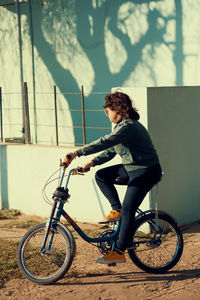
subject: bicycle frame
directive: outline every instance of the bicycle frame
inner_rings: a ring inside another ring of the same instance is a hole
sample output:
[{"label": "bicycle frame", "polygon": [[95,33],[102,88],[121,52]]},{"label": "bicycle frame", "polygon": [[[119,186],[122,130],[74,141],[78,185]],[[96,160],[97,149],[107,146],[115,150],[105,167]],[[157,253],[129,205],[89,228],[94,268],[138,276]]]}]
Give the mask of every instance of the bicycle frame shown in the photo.
[{"label": "bicycle frame", "polygon": [[[109,236],[102,237],[92,238],[85,234],[84,232],[78,225],[67,213],[63,208],[64,206],[65,201],[61,200],[62,199],[55,198],[54,200],[54,204],[51,212],[51,216],[50,217],[46,223],[46,231],[42,247],[41,249],[42,253],[43,253],[47,252],[45,250],[48,237],[50,229],[52,225],[56,227],[56,224],[59,223],[61,216],[63,216],[74,229],[85,241],[89,243],[93,243],[112,242],[112,248],[114,248],[115,240],[119,233],[121,224],[121,220],[118,221],[116,227],[115,226],[115,222],[113,226],[114,233]],[[78,168],[74,169],[72,169],[69,171],[64,189],[67,191],[67,189],[69,181],[71,175],[75,175],[80,173],[78,173]],[[64,166],[63,170],[58,187],[62,186],[66,168]],[[142,210],[138,208],[137,210],[138,216],[144,215],[142,216],[148,215],[146,214],[152,210],[143,212]],[[52,232],[48,247],[47,246],[47,251],[50,251],[51,245],[53,240],[54,232]],[[158,214],[157,205],[156,206],[156,212],[155,210],[156,218],[155,227],[158,228],[158,224],[157,219]],[[137,243],[146,243],[146,241],[141,241]],[[161,237],[158,237],[155,241],[159,239]],[[55,213],[56,212],[56,216],[54,217]]]},{"label": "bicycle frame", "polygon": [[[67,213],[63,208],[65,202],[59,199],[55,199],[54,202],[50,217],[46,223],[46,232],[41,250],[44,254],[45,251],[47,240],[49,233],[52,224],[56,225],[60,220],[60,217],[63,216],[76,231],[86,242],[90,243],[94,243],[109,242],[113,241],[113,248],[114,246],[115,239],[119,233],[121,223],[120,219],[117,224],[113,234],[112,234],[108,237],[102,237],[92,238],[85,234],[84,232],[78,225]],[[74,172],[74,175],[77,174],[77,169],[71,169],[69,172],[64,189],[67,190],[67,188],[69,181],[70,177]],[[62,185],[65,174],[65,169],[64,167],[61,177],[59,185],[60,188]],[[53,238],[54,233],[52,233],[47,250],[48,251],[50,250]],[[55,213],[56,212],[56,216],[54,217]]]}]

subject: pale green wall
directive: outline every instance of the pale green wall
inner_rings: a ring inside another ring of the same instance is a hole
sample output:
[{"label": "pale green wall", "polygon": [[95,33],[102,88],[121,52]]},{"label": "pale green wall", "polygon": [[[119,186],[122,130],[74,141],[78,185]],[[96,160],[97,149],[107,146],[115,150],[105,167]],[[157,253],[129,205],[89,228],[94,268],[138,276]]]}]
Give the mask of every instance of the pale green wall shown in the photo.
[{"label": "pale green wall", "polygon": [[165,174],[160,184],[159,201],[159,207],[168,211],[177,218],[180,223],[191,222],[200,219],[200,186],[199,182],[200,178],[200,134],[199,125],[200,103],[200,87],[162,87],[158,88],[147,88],[148,108],[148,127],[154,141],[159,154],[163,170]]},{"label": "pale green wall", "polygon": [[[28,82],[31,123],[31,135],[33,143],[55,145],[55,137],[53,103],[53,86],[56,85],[59,93],[58,99],[59,115],[59,139],[62,145],[78,143],[82,142],[82,129],[71,129],[70,125],[81,126],[81,113],[71,112],[67,109],[80,109],[80,96],[62,94],[66,92],[80,92],[80,86],[83,85],[86,93],[85,102],[86,109],[101,109],[104,101],[103,95],[91,95],[90,92],[101,91],[109,91],[114,86],[144,87],[151,86],[199,85],[200,80],[200,42],[198,29],[200,25],[199,8],[199,0],[188,1],[182,0],[141,1],[119,0],[72,0],[68,1],[54,0],[25,0],[20,2],[20,11],[22,27],[22,41],[23,73],[24,81]],[[20,92],[19,52],[18,45],[17,19],[15,6],[0,6],[0,85],[5,93]],[[21,95],[3,94],[4,107],[13,108],[4,112],[4,123],[5,136],[21,136],[22,120],[22,111],[12,109],[21,106]],[[87,120],[86,125],[90,127],[96,125],[101,127],[108,124],[103,113],[86,113]],[[106,132],[87,129],[87,142],[102,135]],[[1,5],[15,2],[10,0],[2,0]]]},{"label": "pale green wall", "polygon": [[0,207],[5,208],[5,209],[9,208],[8,191],[8,167],[7,162],[8,164],[7,151],[7,146],[5,145],[1,145],[0,148]]},{"label": "pale green wall", "polygon": [[[5,203],[7,208],[16,208],[26,213],[33,215],[48,216],[50,208],[42,199],[42,189],[47,179],[54,171],[58,169],[59,163],[59,159],[63,157],[71,149],[63,147],[56,147],[29,145],[2,145],[0,148],[1,151],[2,181],[7,182],[8,189],[5,185],[1,185],[1,206],[5,208]],[[97,169],[103,167],[99,166],[91,169],[91,171],[84,176],[79,176],[73,177],[70,183],[70,192],[71,196],[70,200],[69,210],[71,216],[81,221],[97,222],[102,219],[109,212],[111,208],[106,198],[101,193],[95,182],[94,176]],[[133,89],[125,88],[125,92],[134,94],[134,101],[141,114],[141,121],[147,128],[147,95],[146,88],[137,88]],[[93,156],[77,158],[70,166],[75,167],[91,159]],[[142,209],[146,210],[150,209],[149,196],[148,194],[141,206]],[[123,199],[126,187],[118,186],[117,188],[121,201]],[[120,158],[117,157],[102,166],[104,167],[110,165],[120,163]],[[50,198],[57,185],[48,186],[47,193]]]},{"label": "pale green wall", "polygon": [[[64,147],[55,147],[31,145],[2,145],[0,148],[1,151],[2,181],[6,180],[8,188],[4,185],[1,186],[2,196],[0,204],[5,208],[5,201],[8,208],[16,208],[26,213],[33,215],[48,216],[51,208],[42,200],[42,189],[47,179],[59,166],[59,159],[63,157],[71,149]],[[102,219],[109,212],[111,208],[106,198],[101,193],[95,182],[94,176],[96,172],[101,166],[90,169],[92,170],[84,176],[78,176],[72,177],[70,184],[70,205],[65,205],[69,210],[71,216],[81,221],[97,222]],[[146,88],[136,88],[134,89],[126,88],[124,92],[134,95],[134,101],[141,114],[141,121],[147,128],[147,92]],[[71,167],[76,167],[87,161],[91,160],[92,156],[77,158],[71,165]],[[141,206],[144,211],[150,208],[149,196],[148,194]],[[120,198],[123,201],[124,194],[127,188],[122,186],[117,186]],[[50,198],[57,185],[53,184],[47,188],[47,193]],[[121,162],[119,157],[115,157],[114,159],[102,166],[103,167]],[[7,190],[7,197],[4,196]]]},{"label": "pale green wall", "polygon": [[[184,87],[142,88],[124,88],[123,86],[122,90],[130,95],[134,100],[134,105],[138,108],[141,115],[141,122],[146,126],[149,131],[160,158],[161,165],[165,174],[162,180],[159,184],[159,209],[165,210],[174,216],[180,224],[199,220],[200,203],[199,201],[200,193],[199,181],[200,175],[199,161],[200,145],[199,116],[200,106],[199,97],[200,91],[200,87]],[[41,192],[46,180],[58,167],[59,161],[70,149],[65,147],[57,147],[26,145],[1,145],[0,150],[1,174],[1,205],[4,207],[17,208],[26,213],[47,216],[50,209],[42,199]],[[69,210],[73,217],[77,218],[78,220],[96,222],[101,219],[110,209],[108,202],[96,186],[94,180],[94,174],[98,168],[96,167],[84,176],[73,177],[70,187],[71,194]],[[75,167],[91,159],[92,156],[78,158],[73,162],[72,167]],[[141,207],[145,210],[151,208],[148,194]],[[123,199],[125,187],[119,187],[120,199]],[[118,157],[106,164],[107,165],[121,162]],[[47,189],[51,194],[56,186],[53,186]]]},{"label": "pale green wall", "polygon": [[[200,79],[200,46],[199,29],[200,25],[199,8],[199,0],[190,1],[182,0],[143,1],[139,4],[134,1],[118,0],[97,1],[89,0],[52,1],[40,0],[20,1],[20,10],[22,31],[23,78],[28,83],[30,108],[31,130],[32,143],[55,145],[53,86],[57,85],[59,116],[59,140],[62,145],[78,143],[82,143],[82,130],[71,126],[81,126],[81,112],[69,112],[69,109],[80,109],[80,95],[68,95],[63,92],[80,92],[80,86],[83,85],[87,94],[85,98],[85,109],[101,109],[104,102],[104,95],[90,93],[98,91],[110,91],[112,86],[133,87],[191,85],[199,85]],[[22,102],[21,98],[18,39],[16,9],[12,6],[0,6],[0,85],[3,91],[3,113],[4,137],[11,137],[22,136]],[[173,168],[175,160],[165,161],[167,155],[159,144],[158,136],[155,128],[163,128],[159,123],[165,115],[165,105],[173,112],[173,106],[179,106],[180,97],[171,97],[172,101],[168,103],[168,99],[158,93],[149,108],[149,98],[155,89],[148,88],[148,115],[145,106],[140,106],[143,118],[146,114],[146,120],[157,145],[161,148],[161,158],[164,163],[164,169]],[[197,178],[191,180],[189,174],[185,181],[190,183],[187,189],[193,200],[196,211],[188,214],[188,205],[180,208],[184,211],[179,217],[179,212],[170,203],[169,210],[175,211],[180,221],[196,218],[197,198]],[[86,112],[86,126],[108,127],[109,123],[103,112]],[[87,143],[103,135],[106,131],[87,129]],[[193,104],[193,94],[188,97],[187,107],[194,107],[194,115],[198,111]],[[180,134],[178,129],[173,134],[173,148]],[[165,180],[159,185],[164,192],[164,182],[168,183],[169,179],[166,171]],[[180,157],[184,156],[184,150],[189,154],[188,143],[180,153]],[[156,116],[159,125],[153,125],[155,111],[159,111]],[[195,160],[194,167],[194,172],[198,173],[198,164]],[[0,5],[14,2],[10,0],[3,0]],[[170,198],[174,200],[172,193],[173,189],[170,182]],[[133,89],[133,99],[138,97],[137,91]],[[159,101],[159,106],[154,107],[154,102]],[[165,206],[170,200],[162,200]],[[182,88],[177,88],[179,92],[182,96]],[[162,90],[170,93],[167,88]],[[189,158],[184,163],[189,164]],[[164,144],[168,145],[167,138]],[[181,195],[177,194],[180,201]],[[8,183],[8,195],[10,189]],[[168,126],[165,130],[169,132]]]},{"label": "pale green wall", "polygon": [[[50,175],[59,168],[60,157],[62,160],[67,152],[74,149],[59,147],[24,145],[0,145],[0,161],[1,169],[0,186],[1,190],[0,205],[1,208],[14,208],[28,214],[48,217],[50,213],[51,207],[42,199],[42,190],[46,182]],[[95,167],[84,176],[73,176],[70,181],[69,188],[71,197],[65,207],[72,217],[80,221],[97,222],[102,219],[109,212],[111,208],[106,198],[101,193],[95,182],[94,175],[99,167]],[[82,157],[74,161],[68,169],[79,166],[94,156]],[[50,200],[54,191],[58,183],[58,179],[55,182],[47,187],[46,192]],[[119,195],[122,200],[125,191],[125,187],[119,187]],[[115,158],[111,163],[119,163],[119,159]],[[109,165],[108,162],[105,166]]]}]

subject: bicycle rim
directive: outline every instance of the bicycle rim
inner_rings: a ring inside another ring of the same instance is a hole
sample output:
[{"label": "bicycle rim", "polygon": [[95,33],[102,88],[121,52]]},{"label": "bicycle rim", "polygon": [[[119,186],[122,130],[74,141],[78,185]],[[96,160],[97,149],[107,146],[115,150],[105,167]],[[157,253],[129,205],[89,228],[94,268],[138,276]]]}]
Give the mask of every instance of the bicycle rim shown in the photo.
[{"label": "bicycle rim", "polygon": [[137,222],[134,234],[134,243],[135,247],[128,252],[130,257],[136,265],[147,272],[156,273],[161,273],[166,271],[172,268],[179,260],[181,256],[183,249],[183,242],[182,235],[177,224],[167,215],[163,214],[158,215],[157,221],[154,213],[147,217],[143,217]]},{"label": "bicycle rim", "polygon": [[[57,224],[56,229],[52,228],[50,230],[46,244],[47,246],[45,253],[42,253],[41,250],[45,234],[45,224],[40,224],[28,232],[24,237],[21,242],[19,246],[18,255],[18,264],[20,269],[26,278],[36,283],[43,284],[49,284],[56,281],[62,277],[67,271],[71,265],[73,257],[71,250],[70,244],[70,240],[68,236],[64,230]],[[52,242],[49,241],[52,239]]]}]

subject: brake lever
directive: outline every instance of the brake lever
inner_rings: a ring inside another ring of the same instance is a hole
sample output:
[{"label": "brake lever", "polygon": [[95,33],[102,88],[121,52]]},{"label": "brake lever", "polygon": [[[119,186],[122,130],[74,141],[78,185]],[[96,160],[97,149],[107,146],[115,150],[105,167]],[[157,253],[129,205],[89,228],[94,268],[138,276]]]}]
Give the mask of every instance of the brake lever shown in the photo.
[{"label": "brake lever", "polygon": [[[82,167],[77,167],[77,171],[79,175],[84,175],[84,173],[82,171]],[[87,169],[85,170],[88,171],[91,169],[89,168]]]},{"label": "brake lever", "polygon": [[60,160],[60,167],[62,167],[67,168],[68,166],[66,163],[62,162],[61,158]]}]

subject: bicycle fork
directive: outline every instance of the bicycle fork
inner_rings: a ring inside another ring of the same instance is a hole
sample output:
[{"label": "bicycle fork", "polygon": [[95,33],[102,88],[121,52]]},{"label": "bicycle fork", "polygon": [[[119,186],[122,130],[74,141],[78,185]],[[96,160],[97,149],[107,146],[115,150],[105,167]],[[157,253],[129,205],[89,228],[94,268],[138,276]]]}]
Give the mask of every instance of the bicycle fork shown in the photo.
[{"label": "bicycle fork", "polygon": [[50,251],[53,239],[54,233],[54,232],[53,230],[49,241],[49,242],[46,252],[45,250],[48,237],[50,230],[51,226],[52,228],[52,224],[53,216],[54,216],[57,205],[57,202],[59,201],[55,201],[52,210],[50,218],[47,220],[46,225],[45,235],[43,243],[41,250],[42,254],[46,254],[45,253]]},{"label": "bicycle fork", "polygon": [[[59,200],[56,197],[54,200],[54,204],[51,213],[50,217],[47,221],[46,224],[45,237],[44,235],[43,246],[42,244],[41,250],[42,254],[44,254],[50,251],[53,240],[53,239],[55,232],[53,231],[51,232],[51,236],[49,240],[48,247],[47,245],[47,250],[45,250],[46,248],[47,241],[50,230],[51,226],[52,228],[52,223],[57,206]],[[65,172],[65,168],[62,173],[62,175],[60,179],[59,187],[61,187],[64,178]],[[57,212],[56,219],[57,220],[61,219],[60,218],[60,212]],[[63,207],[63,203],[60,202],[59,209],[62,209]],[[67,180],[67,183],[68,183],[70,175],[70,173]],[[66,185],[67,188],[67,184]]]}]

